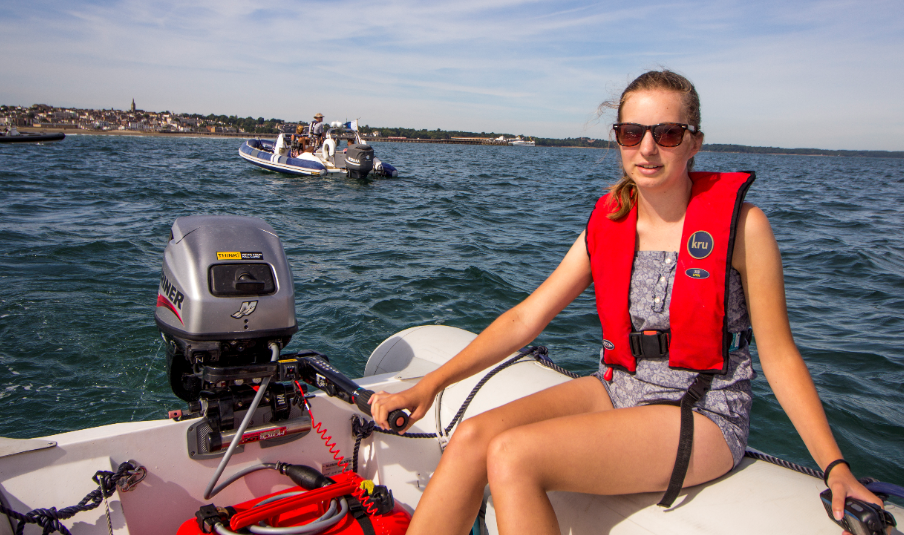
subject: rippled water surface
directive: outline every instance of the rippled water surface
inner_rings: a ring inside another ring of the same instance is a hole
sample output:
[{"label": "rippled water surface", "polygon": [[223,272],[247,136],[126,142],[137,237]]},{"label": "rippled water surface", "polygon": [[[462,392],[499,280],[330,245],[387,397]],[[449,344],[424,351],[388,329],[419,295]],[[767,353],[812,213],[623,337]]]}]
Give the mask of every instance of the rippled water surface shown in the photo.
[{"label": "rippled water surface", "polygon": [[[23,439],[113,422],[159,418],[183,404],[169,391],[161,342],[153,318],[163,250],[174,219],[191,213],[257,215],[270,223],[281,237],[294,273],[299,330],[289,349],[311,348],[324,352],[350,376],[360,376],[371,350],[393,333],[419,324],[443,324],[478,331],[543,281],[581,231],[598,196],[616,176],[613,152],[577,149],[390,144],[375,144],[377,155],[400,169],[400,178],[361,183],[344,177],[302,178],[262,171],[238,158],[239,140],[147,137],[69,136],[63,142],[41,146],[0,146],[0,337],[0,400],[4,408],[0,435]],[[904,357],[901,350],[904,321],[904,160],[702,153],[698,158],[699,170],[756,170],[758,178],[747,198],[767,212],[782,248],[789,307],[795,338],[811,370],[839,442],[857,472],[904,485]],[[588,373],[597,367],[600,329],[589,290],[553,322],[536,342],[548,346],[554,359],[575,372]],[[761,374],[757,380],[750,446],[811,466],[813,462]]]}]

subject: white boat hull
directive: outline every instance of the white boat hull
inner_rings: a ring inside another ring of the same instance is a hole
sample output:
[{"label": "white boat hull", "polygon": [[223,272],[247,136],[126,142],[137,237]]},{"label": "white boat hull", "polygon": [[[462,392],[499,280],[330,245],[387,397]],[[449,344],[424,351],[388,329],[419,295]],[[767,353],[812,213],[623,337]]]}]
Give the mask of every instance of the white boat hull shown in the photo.
[{"label": "white boat hull", "polygon": [[[195,421],[157,421],[116,424],[25,441],[0,440],[0,492],[6,505],[22,514],[36,508],[62,507],[75,504],[97,486],[90,479],[98,469],[114,471],[120,463],[134,459],[147,468],[148,477],[130,492],[116,492],[109,501],[114,534],[148,534],[173,533],[204,504],[230,505],[292,486],[288,479],[272,471],[255,472],[238,481],[211,500],[201,498],[219,459],[192,460],[186,450],[186,429]],[[746,458],[738,468],[719,480],[684,491],[675,506],[666,511],[655,505],[661,496],[657,493],[605,497],[570,493],[550,493],[563,533],[586,534],[609,533],[623,535],[727,533],[739,534],[784,533],[837,535],[841,531],[826,515],[817,494],[825,488],[821,480],[761,461]],[[443,325],[408,329],[386,340],[373,352],[359,385],[370,390],[401,391],[463,348],[476,335]],[[390,488],[399,504],[413,511],[442,454],[436,439],[411,439],[375,433],[361,443],[358,473]],[[531,360],[514,365],[493,377],[475,397],[465,416],[472,416],[516,398],[569,379]],[[319,435],[313,432],[296,441],[276,447],[262,447],[260,443],[246,444],[244,452],[234,455],[223,477],[260,462],[284,462],[304,464],[328,471],[336,463]],[[321,422],[343,455],[350,460],[354,444],[349,421],[352,415],[364,416],[353,406],[319,392],[311,402],[315,422]],[[448,424],[482,374],[447,388],[435,408],[411,430],[429,434]],[[76,535],[109,533],[103,506],[63,522]],[[486,513],[489,533],[497,533],[491,496]],[[12,528],[0,519],[0,535],[13,534]],[[889,511],[904,520],[903,509],[889,504]]]}]

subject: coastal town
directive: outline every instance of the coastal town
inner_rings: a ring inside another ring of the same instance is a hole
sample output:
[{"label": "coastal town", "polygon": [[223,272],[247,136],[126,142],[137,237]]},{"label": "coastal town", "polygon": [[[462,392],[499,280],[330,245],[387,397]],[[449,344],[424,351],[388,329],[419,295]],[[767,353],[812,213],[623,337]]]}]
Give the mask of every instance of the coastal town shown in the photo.
[{"label": "coastal town", "polygon": [[43,104],[35,104],[29,107],[0,105],[0,130],[14,126],[22,128],[65,130],[83,130],[100,132],[125,131],[148,133],[219,134],[275,134],[285,128],[294,128],[298,123],[286,123],[274,119],[270,120],[209,115],[146,111],[137,108],[134,99],[128,110],[105,109],[85,109],[56,107]]},{"label": "coastal town", "polygon": [[[35,104],[29,107],[0,105],[0,133],[14,127],[35,132],[71,132],[76,130],[91,133],[212,135],[244,137],[275,137],[280,133],[294,133],[298,125],[307,126],[307,121],[291,122],[273,118],[269,119],[220,115],[211,114],[207,115],[148,111],[138,109],[133,98],[128,110],[104,109],[88,109],[57,107],[44,104]],[[507,134],[488,133],[452,132],[437,130],[418,130],[403,128],[375,129],[364,125],[358,133],[363,137],[378,141],[425,143],[508,145],[521,145],[534,146],[534,141]],[[592,147],[598,142],[588,138],[581,138],[580,143]]]}]

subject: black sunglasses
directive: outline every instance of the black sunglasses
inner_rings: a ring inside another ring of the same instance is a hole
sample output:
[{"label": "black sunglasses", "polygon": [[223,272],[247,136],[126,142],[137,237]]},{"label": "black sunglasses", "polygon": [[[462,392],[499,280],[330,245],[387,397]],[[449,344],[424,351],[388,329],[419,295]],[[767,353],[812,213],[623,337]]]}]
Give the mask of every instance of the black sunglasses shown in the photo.
[{"label": "black sunglasses", "polygon": [[654,125],[643,125],[635,123],[615,123],[613,126],[617,143],[622,146],[630,147],[638,145],[642,140],[647,130],[651,131],[655,143],[663,147],[675,147],[681,144],[683,140],[685,130],[695,133],[699,132],[698,128],[687,124],[679,123],[662,123]]}]

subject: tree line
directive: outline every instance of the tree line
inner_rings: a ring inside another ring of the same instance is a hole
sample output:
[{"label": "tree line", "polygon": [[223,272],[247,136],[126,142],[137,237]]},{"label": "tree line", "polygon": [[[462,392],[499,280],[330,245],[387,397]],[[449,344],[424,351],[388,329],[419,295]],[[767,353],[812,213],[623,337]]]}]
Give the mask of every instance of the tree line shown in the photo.
[{"label": "tree line", "polygon": [[255,134],[277,134],[281,132],[280,127],[285,121],[276,118],[266,119],[263,117],[254,118],[249,116],[244,118],[233,115],[229,116],[213,114],[204,115],[198,114],[187,114],[187,117],[204,120],[211,124],[220,124],[235,127],[237,130]]},{"label": "tree line", "polygon": [[772,147],[759,147],[728,144],[705,144],[702,148],[703,151],[714,152],[720,152],[758,154],[782,154],[805,155],[831,156],[852,157],[873,157],[896,158],[904,158],[904,151],[853,150],[830,150],[807,148],[791,149]]},{"label": "tree line", "polygon": [[[517,137],[513,134],[505,132],[476,132],[417,129],[398,127],[373,127],[366,125],[358,129],[363,133],[379,132],[381,137],[403,137],[415,139],[446,140],[463,137],[495,139],[501,136],[507,139]],[[539,146],[577,147],[600,148],[607,148],[610,143],[605,140],[596,140],[584,137],[580,138],[568,138],[560,139],[536,137],[519,134],[522,139],[532,139]]]},{"label": "tree line", "polygon": [[[709,152],[720,152],[748,154],[781,154],[856,157],[904,158],[904,151],[846,150],[829,150],[809,148],[792,149],[773,147],[759,147],[729,144],[704,144],[701,150]],[[359,127],[359,131],[364,134],[379,132],[381,137],[403,137],[415,139],[440,140],[448,140],[461,137],[484,138],[497,138],[502,136],[507,139],[517,137],[513,134],[502,132],[478,132],[418,129],[399,127],[384,127],[365,125]],[[278,134],[285,121],[274,118],[269,119],[209,114],[205,116],[192,113],[191,117],[200,118],[235,127],[249,133],[268,134]],[[521,138],[534,140],[537,146],[613,149],[618,147],[614,141],[584,137],[572,138],[555,138],[533,137],[520,134]],[[297,124],[307,125],[309,123],[301,122]]]}]

